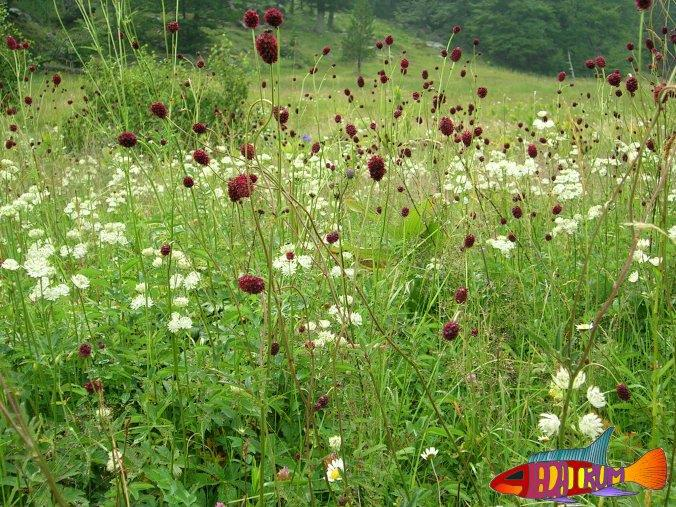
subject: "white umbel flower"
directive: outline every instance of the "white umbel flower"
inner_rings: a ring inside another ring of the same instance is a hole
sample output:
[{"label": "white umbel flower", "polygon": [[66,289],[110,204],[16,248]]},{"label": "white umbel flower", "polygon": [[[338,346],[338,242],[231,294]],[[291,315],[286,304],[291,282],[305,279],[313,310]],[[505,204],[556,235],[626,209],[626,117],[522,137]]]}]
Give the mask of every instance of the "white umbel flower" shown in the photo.
[{"label": "white umbel flower", "polygon": [[557,434],[560,428],[561,422],[557,415],[552,413],[541,413],[539,421],[538,426],[543,435],[547,437],[550,437]]},{"label": "white umbel flower", "polygon": [[171,333],[177,333],[182,330],[190,330],[192,327],[192,321],[190,317],[181,315],[177,312],[172,312],[171,319],[167,325],[168,328]]},{"label": "white umbel flower", "polygon": [[587,391],[587,398],[590,404],[596,408],[602,408],[606,406],[606,400],[604,395],[597,386],[590,386]]},{"label": "white umbel flower", "polygon": [[594,439],[603,432],[603,426],[602,421],[598,415],[594,413],[588,413],[580,418],[578,426],[580,432],[589,438],[593,440]]},{"label": "white umbel flower", "polygon": [[3,269],[10,271],[15,271],[19,269],[20,267],[19,263],[14,259],[10,258],[4,260],[0,266]]},{"label": "white umbel flower", "polygon": [[80,274],[76,274],[71,277],[71,280],[74,286],[79,289],[82,290],[89,288],[90,284],[90,280],[84,275]]}]

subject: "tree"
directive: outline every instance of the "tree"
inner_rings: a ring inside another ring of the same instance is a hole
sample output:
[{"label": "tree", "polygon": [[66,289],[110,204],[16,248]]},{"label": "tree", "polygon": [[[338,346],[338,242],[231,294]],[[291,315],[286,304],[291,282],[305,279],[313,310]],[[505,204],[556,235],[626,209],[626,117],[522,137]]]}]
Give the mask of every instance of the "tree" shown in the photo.
[{"label": "tree", "polygon": [[371,0],[355,0],[352,12],[350,27],[345,36],[342,45],[343,55],[346,60],[356,61],[358,71],[361,71],[361,64],[370,55],[374,38],[373,27],[374,15]]}]

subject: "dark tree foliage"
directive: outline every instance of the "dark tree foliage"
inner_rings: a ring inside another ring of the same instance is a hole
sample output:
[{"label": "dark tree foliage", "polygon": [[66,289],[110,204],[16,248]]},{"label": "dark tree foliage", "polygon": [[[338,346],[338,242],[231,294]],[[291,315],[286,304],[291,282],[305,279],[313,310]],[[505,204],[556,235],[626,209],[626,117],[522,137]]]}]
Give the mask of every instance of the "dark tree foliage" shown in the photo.
[{"label": "dark tree foliage", "polygon": [[480,49],[488,60],[494,64],[539,73],[549,73],[560,70],[569,70],[569,57],[574,70],[581,70],[585,59],[601,54],[605,55],[609,66],[626,67],[624,47],[627,41],[635,39],[638,16],[633,1],[603,0],[586,1],[581,0],[477,0],[470,2],[466,0],[398,0],[395,18],[403,24],[438,42],[445,43],[450,35],[451,27],[456,24],[464,27],[458,40],[460,44],[469,47],[473,37],[479,37],[481,41]]},{"label": "dark tree foliage", "polygon": [[373,27],[374,18],[371,4],[369,0],[355,0],[351,16],[351,21],[350,26],[344,37],[342,47],[344,58],[355,62],[360,71],[362,62],[368,58],[372,52],[374,38]]}]

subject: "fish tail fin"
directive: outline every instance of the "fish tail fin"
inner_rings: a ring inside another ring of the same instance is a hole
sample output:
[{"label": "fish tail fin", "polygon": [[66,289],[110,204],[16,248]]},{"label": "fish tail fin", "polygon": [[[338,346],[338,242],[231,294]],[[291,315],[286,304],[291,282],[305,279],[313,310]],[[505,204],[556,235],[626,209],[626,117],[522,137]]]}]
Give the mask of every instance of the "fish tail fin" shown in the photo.
[{"label": "fish tail fin", "polygon": [[657,448],[648,452],[631,465],[625,469],[625,481],[637,483],[645,488],[655,490],[661,489],[665,486],[667,473],[667,466],[665,453],[661,448]]}]

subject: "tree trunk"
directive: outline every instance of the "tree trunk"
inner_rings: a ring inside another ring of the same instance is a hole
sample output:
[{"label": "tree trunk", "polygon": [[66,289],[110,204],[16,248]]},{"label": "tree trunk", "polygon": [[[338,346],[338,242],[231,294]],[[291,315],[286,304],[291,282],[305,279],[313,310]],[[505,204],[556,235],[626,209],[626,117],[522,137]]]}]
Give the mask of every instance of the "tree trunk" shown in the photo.
[{"label": "tree trunk", "polygon": [[316,26],[316,31],[319,33],[323,32],[324,26],[325,3],[324,0],[317,0]]},{"label": "tree trunk", "polygon": [[336,0],[329,0],[328,9],[329,10],[328,14],[327,27],[330,31],[334,31],[334,18],[336,7]]}]

